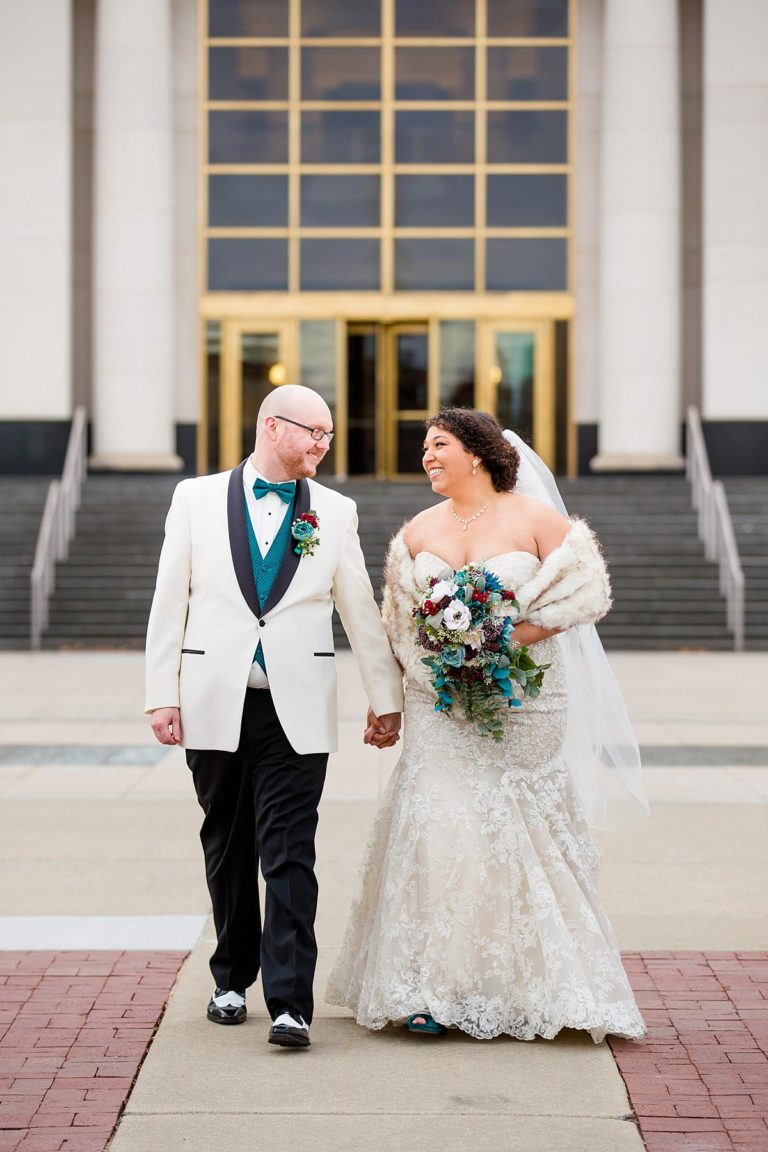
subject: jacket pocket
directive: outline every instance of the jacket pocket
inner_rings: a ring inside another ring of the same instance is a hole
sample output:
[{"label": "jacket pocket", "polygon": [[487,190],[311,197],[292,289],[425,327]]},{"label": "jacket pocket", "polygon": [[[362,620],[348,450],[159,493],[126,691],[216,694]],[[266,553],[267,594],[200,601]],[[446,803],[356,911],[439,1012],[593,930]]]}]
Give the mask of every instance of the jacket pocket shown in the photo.
[{"label": "jacket pocket", "polygon": [[328,657],[335,658],[335,652],[330,651],[328,652],[315,652],[312,654],[316,657]]},{"label": "jacket pocket", "polygon": [[185,654],[205,655],[205,650],[192,649],[188,648],[182,648],[181,653]]}]

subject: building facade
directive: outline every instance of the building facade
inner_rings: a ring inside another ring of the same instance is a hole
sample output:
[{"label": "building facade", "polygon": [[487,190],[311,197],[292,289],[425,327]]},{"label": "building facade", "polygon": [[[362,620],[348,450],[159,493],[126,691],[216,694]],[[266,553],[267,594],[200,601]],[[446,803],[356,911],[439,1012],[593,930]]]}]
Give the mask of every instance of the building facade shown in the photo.
[{"label": "building facade", "polygon": [[474,404],[518,429],[558,472],[679,470],[685,408],[700,406],[715,471],[768,471],[768,211],[768,5],[756,0],[246,0],[0,0],[0,127],[5,165],[0,185],[0,454],[2,471],[57,471],[72,409],[83,403],[90,414],[92,467],[113,470],[214,470],[236,464],[250,448],[256,411],[267,390],[293,380],[309,384],[327,397],[338,429],[329,466],[337,475],[406,476],[418,471],[424,416],[445,404]]}]

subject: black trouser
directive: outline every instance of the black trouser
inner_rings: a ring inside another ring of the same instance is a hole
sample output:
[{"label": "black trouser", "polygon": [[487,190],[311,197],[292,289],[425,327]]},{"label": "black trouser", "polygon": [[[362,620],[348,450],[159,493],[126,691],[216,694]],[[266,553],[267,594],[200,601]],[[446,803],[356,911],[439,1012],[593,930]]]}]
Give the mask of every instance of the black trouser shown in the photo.
[{"label": "black trouser", "polygon": [[[325,777],[328,753],[300,755],[291,747],[278,720],[269,690],[247,690],[239,746],[235,753],[212,750],[188,750],[186,754],[200,804],[205,814],[200,833],[218,943],[209,965],[219,988],[243,990],[255,981],[261,967],[265,1002],[273,1018],[286,1006],[299,1011],[309,1024],[313,1013],[313,980],[317,956],[314,928],[318,890],[314,873],[317,812]],[[258,886],[259,862],[267,888],[262,930]]]}]

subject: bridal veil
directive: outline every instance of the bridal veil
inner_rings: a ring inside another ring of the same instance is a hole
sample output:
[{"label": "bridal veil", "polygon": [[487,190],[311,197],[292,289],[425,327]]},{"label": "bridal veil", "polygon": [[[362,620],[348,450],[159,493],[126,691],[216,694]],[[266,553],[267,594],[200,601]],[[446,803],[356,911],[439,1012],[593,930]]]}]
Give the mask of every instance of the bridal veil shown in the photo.
[{"label": "bridal veil", "polygon": [[[597,829],[620,829],[648,814],[648,803],[643,781],[639,749],[619,684],[609,664],[595,625],[577,625],[558,636],[566,671],[569,707],[563,757],[590,824]],[[537,454],[513,431],[505,429],[503,436],[519,453],[520,464],[515,491],[543,501],[564,515],[568,514],[553,475]]]}]

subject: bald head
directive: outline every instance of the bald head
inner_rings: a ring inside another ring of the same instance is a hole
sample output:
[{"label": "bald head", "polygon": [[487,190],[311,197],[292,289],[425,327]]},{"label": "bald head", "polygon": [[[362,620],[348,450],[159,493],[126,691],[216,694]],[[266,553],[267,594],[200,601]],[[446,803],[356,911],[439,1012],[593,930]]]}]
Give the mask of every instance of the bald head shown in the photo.
[{"label": "bald head", "polygon": [[260,407],[257,419],[257,438],[266,418],[270,416],[284,416],[312,426],[317,425],[330,428],[332,424],[330,409],[318,392],[300,385],[283,385],[272,390],[266,397]]}]

